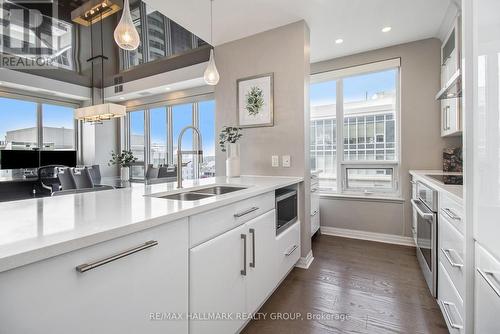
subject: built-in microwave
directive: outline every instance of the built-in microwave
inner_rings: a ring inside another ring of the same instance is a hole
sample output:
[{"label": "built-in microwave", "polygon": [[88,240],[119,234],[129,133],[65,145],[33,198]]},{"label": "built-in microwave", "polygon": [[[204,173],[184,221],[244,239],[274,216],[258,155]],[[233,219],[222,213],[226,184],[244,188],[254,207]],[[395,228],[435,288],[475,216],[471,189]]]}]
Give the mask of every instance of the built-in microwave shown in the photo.
[{"label": "built-in microwave", "polygon": [[276,206],[276,235],[280,234],[290,226],[297,221],[297,211],[298,213],[297,204],[297,190],[295,189],[282,188],[275,191]]}]

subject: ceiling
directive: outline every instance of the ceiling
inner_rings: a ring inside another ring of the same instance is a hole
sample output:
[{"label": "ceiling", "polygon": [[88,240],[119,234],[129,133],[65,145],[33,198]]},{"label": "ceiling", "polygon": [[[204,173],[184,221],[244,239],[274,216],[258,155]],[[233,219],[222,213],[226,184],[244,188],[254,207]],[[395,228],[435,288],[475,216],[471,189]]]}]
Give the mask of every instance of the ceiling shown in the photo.
[{"label": "ceiling", "polygon": [[[328,59],[431,37],[438,37],[441,25],[450,3],[456,0],[254,0],[250,1],[236,0],[214,0],[213,6],[214,28],[212,45],[219,45],[303,19],[308,23],[311,33],[311,62]],[[210,0],[145,0],[148,4],[206,41],[210,42],[210,22],[209,18]],[[391,26],[392,30],[387,33],[381,32],[382,27]],[[336,44],[335,39],[344,39],[343,44]]]}]

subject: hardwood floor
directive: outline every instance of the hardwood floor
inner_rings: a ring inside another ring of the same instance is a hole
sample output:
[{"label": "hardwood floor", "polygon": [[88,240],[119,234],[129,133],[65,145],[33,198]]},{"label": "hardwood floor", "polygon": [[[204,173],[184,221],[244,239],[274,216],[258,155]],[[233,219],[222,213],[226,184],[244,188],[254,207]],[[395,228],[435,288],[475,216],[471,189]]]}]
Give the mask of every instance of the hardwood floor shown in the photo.
[{"label": "hardwood floor", "polygon": [[[308,270],[294,268],[285,280],[260,310],[260,319],[252,320],[242,333],[271,333],[275,334],[284,333],[365,333],[369,334],[384,333],[448,333],[445,322],[435,300],[429,292],[417,262],[414,248],[366,241],[321,235],[313,240],[314,261]],[[286,316],[294,313],[298,319],[294,320],[275,319],[280,315]]]}]

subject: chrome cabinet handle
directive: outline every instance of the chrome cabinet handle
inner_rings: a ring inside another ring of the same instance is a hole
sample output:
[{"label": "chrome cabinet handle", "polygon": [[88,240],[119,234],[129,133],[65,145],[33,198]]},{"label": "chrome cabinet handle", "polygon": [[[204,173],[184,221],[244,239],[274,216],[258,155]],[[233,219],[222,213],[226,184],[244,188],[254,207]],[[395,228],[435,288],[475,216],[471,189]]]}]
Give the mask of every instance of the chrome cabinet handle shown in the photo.
[{"label": "chrome cabinet handle", "polygon": [[241,212],[234,214],[235,219],[236,218],[239,218],[246,215],[259,209],[258,207],[253,207],[249,209],[242,212]]},{"label": "chrome cabinet handle", "polygon": [[249,233],[252,234],[252,261],[249,265],[250,267],[255,268],[256,264],[255,258],[255,246],[256,240],[255,229],[251,228],[250,230],[249,228]]},{"label": "chrome cabinet handle", "polygon": [[311,193],[314,193],[318,191],[318,188],[313,188],[311,191]]},{"label": "chrome cabinet handle", "polygon": [[79,265],[75,268],[78,272],[83,273],[103,265],[138,252],[152,247],[158,245],[158,242],[154,240],[151,240],[146,242],[142,245],[132,248],[106,258],[93,262]]},{"label": "chrome cabinet handle", "polygon": [[447,215],[450,219],[457,221],[461,221],[461,217],[454,213],[451,209],[447,208],[442,208],[441,211]]},{"label": "chrome cabinet handle", "polygon": [[490,271],[484,271],[479,268],[477,268],[478,273],[480,274],[487,283],[493,290],[498,297],[500,297],[500,289],[497,287],[495,285],[488,277],[488,275],[491,276],[495,277],[495,273],[494,273]]},{"label": "chrome cabinet handle", "polygon": [[290,251],[286,253],[285,252],[285,256],[287,256],[287,257],[291,255],[298,247],[298,245],[294,245]]},{"label": "chrome cabinet handle", "polygon": [[317,215],[318,213],[318,212],[316,209],[311,215],[311,217],[313,217]]},{"label": "chrome cabinet handle", "polygon": [[453,249],[447,249],[441,248],[441,249],[445,256],[447,260],[450,264],[453,267],[457,267],[461,268],[464,266],[463,263],[456,263],[451,257],[451,253],[452,251],[455,252],[457,257],[460,258],[458,255],[458,253]]},{"label": "chrome cabinet handle", "polygon": [[246,276],[247,272],[246,266],[247,258],[247,238],[246,234],[241,234],[241,238],[243,241],[244,255],[243,264],[243,268],[240,272],[241,275]]},{"label": "chrome cabinet handle", "polygon": [[452,328],[459,329],[463,329],[463,325],[457,324],[455,323],[451,317],[449,309],[450,306],[452,306],[456,309],[455,310],[457,309],[455,304],[449,302],[441,301],[445,315]]},{"label": "chrome cabinet handle", "polygon": [[422,218],[429,220],[434,218],[434,214],[432,213],[426,213],[422,211],[419,207],[419,201],[412,199],[411,202],[413,206],[413,207],[418,213]]}]

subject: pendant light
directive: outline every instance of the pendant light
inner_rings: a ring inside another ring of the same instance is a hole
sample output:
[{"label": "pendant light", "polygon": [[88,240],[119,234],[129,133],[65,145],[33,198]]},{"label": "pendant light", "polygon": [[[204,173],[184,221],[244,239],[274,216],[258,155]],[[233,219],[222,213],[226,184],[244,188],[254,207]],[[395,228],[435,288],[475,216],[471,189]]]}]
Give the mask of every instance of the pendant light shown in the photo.
[{"label": "pendant light", "polygon": [[[219,81],[220,77],[216,67],[214,56],[214,48],[212,47],[210,51],[210,55],[209,62],[207,68],[204,73],[204,81],[209,85],[216,85]],[[213,2],[215,0],[210,0],[210,44],[213,44],[213,16],[212,12]]]},{"label": "pendant light", "polygon": [[[74,116],[78,120],[94,124],[100,124],[106,120],[110,120],[114,118],[124,117],[126,114],[126,107],[122,105],[111,103],[105,103],[104,70],[104,62],[109,59],[104,54],[104,42],[103,33],[102,14],[100,18],[100,54],[96,55],[94,53],[94,48],[93,25],[90,26],[90,53],[91,57],[87,60],[90,64],[91,68],[91,90],[92,104],[89,106],[75,109]],[[94,66],[96,61],[100,61],[100,73],[101,77],[100,84],[97,84],[94,79]],[[100,92],[101,101],[97,105],[95,97],[95,90],[97,87]]]},{"label": "pendant light", "polygon": [[114,31],[114,38],[119,47],[125,50],[131,51],[137,49],[140,43],[140,38],[138,33],[133,22],[130,11],[129,0],[124,0],[122,16],[117,26]]}]

